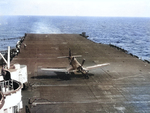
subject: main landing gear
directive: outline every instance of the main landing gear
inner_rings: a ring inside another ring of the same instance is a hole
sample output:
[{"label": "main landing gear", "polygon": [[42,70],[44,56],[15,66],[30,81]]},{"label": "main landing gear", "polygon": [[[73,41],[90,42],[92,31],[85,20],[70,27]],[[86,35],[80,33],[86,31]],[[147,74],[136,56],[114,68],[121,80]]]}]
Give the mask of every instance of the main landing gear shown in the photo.
[{"label": "main landing gear", "polygon": [[85,79],[89,79],[89,78],[88,74],[85,74]]},{"label": "main landing gear", "polygon": [[88,72],[84,70],[80,72],[82,73],[82,75],[86,78],[84,79],[89,79]]}]

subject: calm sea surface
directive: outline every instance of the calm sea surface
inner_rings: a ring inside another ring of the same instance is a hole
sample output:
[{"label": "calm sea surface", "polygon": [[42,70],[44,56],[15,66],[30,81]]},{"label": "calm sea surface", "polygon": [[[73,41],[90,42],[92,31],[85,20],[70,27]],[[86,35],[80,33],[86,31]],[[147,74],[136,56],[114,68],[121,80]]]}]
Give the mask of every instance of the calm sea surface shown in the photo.
[{"label": "calm sea surface", "polygon": [[14,48],[16,44],[20,37],[24,36],[25,33],[46,33],[51,34],[66,33],[73,34],[71,33],[80,34],[83,32],[87,32],[86,33],[89,37],[89,39],[97,43],[112,44],[122,48],[144,60],[146,60],[150,61],[150,18],[129,18],[123,17],[125,18],[113,17],[62,17],[56,16],[58,17],[50,16],[0,16],[0,51],[7,50],[7,46],[11,46],[11,48]]}]

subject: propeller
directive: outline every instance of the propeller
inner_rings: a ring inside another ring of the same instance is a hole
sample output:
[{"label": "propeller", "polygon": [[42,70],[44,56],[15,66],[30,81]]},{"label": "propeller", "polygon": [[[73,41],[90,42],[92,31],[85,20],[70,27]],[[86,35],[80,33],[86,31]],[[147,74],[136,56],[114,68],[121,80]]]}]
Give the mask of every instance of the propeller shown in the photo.
[{"label": "propeller", "polygon": [[72,56],[70,47],[69,49],[69,57],[71,57]]},{"label": "propeller", "polygon": [[82,71],[84,71],[82,66],[84,65],[85,60],[84,58],[81,64],[82,65],[77,68],[82,74]]},{"label": "propeller", "polygon": [[83,59],[81,66],[83,66],[85,62],[85,59]]},{"label": "propeller", "polygon": [[84,69],[83,69],[82,65],[83,66],[85,62],[85,59],[83,59],[83,60],[80,67],[79,68],[79,69],[82,74],[83,76],[84,74],[85,79],[89,79],[88,73],[89,72]]}]

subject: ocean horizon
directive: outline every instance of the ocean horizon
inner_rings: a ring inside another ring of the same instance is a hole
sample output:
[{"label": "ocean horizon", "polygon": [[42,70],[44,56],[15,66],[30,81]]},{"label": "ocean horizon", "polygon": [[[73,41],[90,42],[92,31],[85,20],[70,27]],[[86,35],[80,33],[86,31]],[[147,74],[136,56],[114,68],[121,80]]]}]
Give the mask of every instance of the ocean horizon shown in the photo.
[{"label": "ocean horizon", "polygon": [[107,44],[111,44],[121,48],[138,57],[143,60],[147,60],[150,61],[150,18],[146,17],[93,17],[65,16],[0,16],[0,51],[4,51],[7,50],[7,46],[11,46],[11,48],[15,48],[17,41],[27,33],[48,34],[80,34],[85,31],[87,36],[88,34],[88,39],[94,41],[92,42]]}]

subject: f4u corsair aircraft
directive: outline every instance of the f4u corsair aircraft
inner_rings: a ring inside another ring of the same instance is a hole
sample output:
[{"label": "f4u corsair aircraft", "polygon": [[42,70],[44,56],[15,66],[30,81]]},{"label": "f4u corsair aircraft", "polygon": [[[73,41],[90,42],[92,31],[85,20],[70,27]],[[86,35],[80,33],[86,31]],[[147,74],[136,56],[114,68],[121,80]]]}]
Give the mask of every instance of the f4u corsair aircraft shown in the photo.
[{"label": "f4u corsair aircraft", "polygon": [[81,55],[78,55],[72,56],[71,50],[69,48],[69,56],[56,57],[59,58],[68,58],[69,62],[71,66],[71,68],[66,69],[62,69],[58,68],[60,69],[54,68],[41,68],[41,70],[44,70],[56,72],[65,72],[69,74],[73,72],[74,73],[82,73],[86,79],[90,79],[89,78],[88,74],[89,70],[100,67],[108,65],[110,65],[110,63],[99,64],[91,66],[85,67],[83,67],[85,60],[84,58],[81,64],[77,61],[76,57],[81,57]]}]

